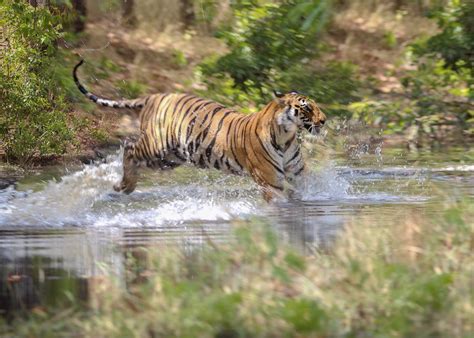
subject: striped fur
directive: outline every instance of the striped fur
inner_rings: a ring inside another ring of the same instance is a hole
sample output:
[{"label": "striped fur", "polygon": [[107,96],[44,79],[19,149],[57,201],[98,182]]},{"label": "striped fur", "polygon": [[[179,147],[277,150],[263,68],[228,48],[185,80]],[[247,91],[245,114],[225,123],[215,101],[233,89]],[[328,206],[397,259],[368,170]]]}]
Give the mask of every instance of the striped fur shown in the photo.
[{"label": "striped fur", "polygon": [[248,173],[263,189],[265,199],[270,200],[284,191],[285,181],[293,184],[304,170],[304,164],[297,136],[299,130],[306,129],[315,135],[324,123],[326,118],[314,101],[295,92],[279,95],[265,106],[260,112],[246,115],[227,108],[218,103],[192,95],[174,93],[153,95],[138,99],[117,101],[100,98],[86,90],[80,83],[76,74],[82,60],[73,70],[74,79],[80,91],[93,102],[107,107],[141,109],[139,114],[141,134],[135,143],[126,143],[124,155],[124,174],[121,182],[113,187],[117,191],[130,193],[135,189],[138,178],[138,168],[144,164],[165,170],[190,162],[201,168],[214,168],[236,174]]}]

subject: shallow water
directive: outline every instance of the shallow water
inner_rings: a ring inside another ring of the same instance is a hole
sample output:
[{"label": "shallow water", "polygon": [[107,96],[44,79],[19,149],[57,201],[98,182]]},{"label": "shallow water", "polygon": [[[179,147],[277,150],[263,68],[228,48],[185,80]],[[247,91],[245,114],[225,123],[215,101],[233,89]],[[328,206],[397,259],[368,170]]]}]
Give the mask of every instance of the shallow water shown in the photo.
[{"label": "shallow water", "polygon": [[216,242],[227,241],[232,235],[232,225],[235,220],[261,219],[275,227],[283,240],[304,251],[309,251],[319,246],[329,246],[332,240],[348,222],[364,221],[386,226],[400,222],[414,214],[424,217],[435,214],[445,199],[474,198],[474,151],[470,148],[453,148],[436,151],[411,153],[404,149],[382,149],[381,145],[372,149],[368,147],[344,147],[340,151],[317,148],[324,156],[309,155],[312,172],[300,194],[302,200],[277,202],[269,205],[263,201],[257,188],[249,178],[225,175],[213,170],[201,170],[191,167],[181,167],[173,171],[161,172],[145,171],[136,191],[128,196],[113,192],[112,185],[121,177],[121,156],[119,151],[112,153],[105,162],[67,170],[61,167],[47,168],[27,176],[16,184],[0,191],[0,312],[9,317],[15,310],[26,310],[42,305],[56,305],[68,301],[69,294],[86,300],[94,279],[109,275],[124,279],[124,262],[128,253],[138,246],[152,246],[160,243],[192,249],[204,245],[210,240]]}]

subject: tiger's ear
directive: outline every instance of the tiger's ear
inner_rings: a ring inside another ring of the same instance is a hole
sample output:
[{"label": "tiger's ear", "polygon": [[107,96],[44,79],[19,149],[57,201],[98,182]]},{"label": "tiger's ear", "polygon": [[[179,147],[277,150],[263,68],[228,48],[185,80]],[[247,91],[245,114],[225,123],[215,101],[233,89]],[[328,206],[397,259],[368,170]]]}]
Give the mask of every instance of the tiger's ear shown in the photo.
[{"label": "tiger's ear", "polygon": [[282,92],[275,90],[273,90],[273,93],[276,98],[282,98],[284,95]]}]

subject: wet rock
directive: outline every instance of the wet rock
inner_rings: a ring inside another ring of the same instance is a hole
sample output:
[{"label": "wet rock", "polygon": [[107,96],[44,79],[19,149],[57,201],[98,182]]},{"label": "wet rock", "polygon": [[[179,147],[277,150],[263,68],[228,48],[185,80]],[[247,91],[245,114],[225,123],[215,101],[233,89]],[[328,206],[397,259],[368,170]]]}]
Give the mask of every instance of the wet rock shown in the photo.
[{"label": "wet rock", "polygon": [[8,188],[10,185],[14,185],[16,183],[17,179],[17,178],[12,177],[4,178],[0,177],[0,190]]},{"label": "wet rock", "polygon": [[105,147],[90,149],[85,151],[79,155],[74,158],[84,164],[91,164],[92,162],[105,161],[106,157],[111,153],[116,151],[120,147],[120,143],[114,141],[109,144],[104,146]]},{"label": "wet rock", "polygon": [[103,157],[104,156],[100,157],[98,155],[100,152],[93,149],[88,149],[81,154],[77,156],[77,159],[84,164],[89,164]]}]

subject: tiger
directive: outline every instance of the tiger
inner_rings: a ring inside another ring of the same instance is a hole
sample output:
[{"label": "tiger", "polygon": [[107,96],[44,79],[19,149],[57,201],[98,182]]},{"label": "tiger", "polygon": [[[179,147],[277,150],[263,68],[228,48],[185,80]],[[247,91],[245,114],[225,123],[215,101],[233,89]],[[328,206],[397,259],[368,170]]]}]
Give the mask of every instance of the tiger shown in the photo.
[{"label": "tiger", "polygon": [[85,61],[81,60],[73,69],[73,76],[75,83],[82,94],[98,105],[115,108],[126,108],[136,110],[140,123],[140,135],[136,141],[124,141],[123,174],[121,181],[113,186],[115,191],[130,194],[135,190],[139,177],[139,167],[146,166],[165,170],[175,168],[185,163],[191,163],[200,168],[213,168],[237,175],[249,174],[262,190],[264,199],[268,201],[292,195],[297,182],[306,170],[298,135],[303,129],[314,135],[318,134],[325,123],[326,116],[313,99],[294,91],[283,93],[274,91],[275,97],[258,112],[251,114],[244,114],[213,101],[190,94],[180,93],[159,93],[131,100],[112,100],[99,97],[87,90],[80,82],[77,75],[77,70]]}]

